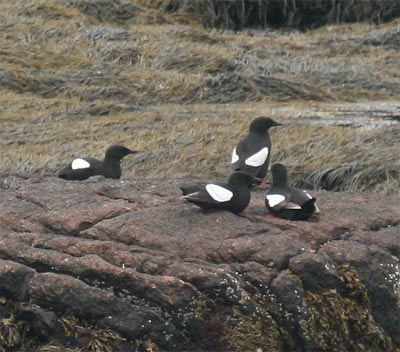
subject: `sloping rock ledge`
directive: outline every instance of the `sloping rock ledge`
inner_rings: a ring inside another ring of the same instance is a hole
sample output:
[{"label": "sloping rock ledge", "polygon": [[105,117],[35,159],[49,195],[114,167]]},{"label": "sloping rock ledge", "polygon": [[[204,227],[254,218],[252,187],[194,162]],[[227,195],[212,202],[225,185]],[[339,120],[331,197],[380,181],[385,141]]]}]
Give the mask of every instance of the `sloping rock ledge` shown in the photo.
[{"label": "sloping rock ledge", "polygon": [[400,346],[400,199],[395,197],[384,198],[371,194],[315,192],[321,209],[320,218],[307,222],[292,222],[266,217],[262,191],[254,191],[251,206],[240,216],[225,212],[206,213],[180,199],[179,180],[109,180],[95,178],[82,182],[67,182],[54,178],[34,178],[21,175],[2,175],[0,182],[0,350],[79,351],[336,351],[398,351]]}]

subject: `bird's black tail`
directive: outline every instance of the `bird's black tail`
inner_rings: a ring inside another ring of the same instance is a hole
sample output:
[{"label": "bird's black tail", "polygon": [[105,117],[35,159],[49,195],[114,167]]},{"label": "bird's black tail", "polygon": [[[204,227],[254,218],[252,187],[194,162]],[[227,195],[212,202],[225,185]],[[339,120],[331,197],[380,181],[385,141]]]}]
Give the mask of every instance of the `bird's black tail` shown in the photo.
[{"label": "bird's black tail", "polygon": [[315,206],[316,198],[313,197],[308,201],[302,205],[302,209],[304,213],[307,218],[311,216],[316,210],[316,204]]},{"label": "bird's black tail", "polygon": [[179,186],[180,190],[181,188],[182,193],[184,196],[192,193],[198,192],[200,190],[200,186],[198,185],[188,185],[186,186]]}]

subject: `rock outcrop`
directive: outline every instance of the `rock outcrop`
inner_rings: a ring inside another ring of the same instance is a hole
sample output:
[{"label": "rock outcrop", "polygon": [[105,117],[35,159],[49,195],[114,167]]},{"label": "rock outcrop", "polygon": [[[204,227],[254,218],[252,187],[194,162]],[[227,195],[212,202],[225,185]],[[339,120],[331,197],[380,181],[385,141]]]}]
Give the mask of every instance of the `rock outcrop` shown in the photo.
[{"label": "rock outcrop", "polygon": [[315,192],[321,212],[320,217],[307,222],[293,222],[267,217],[262,191],[254,191],[250,207],[239,216],[223,211],[206,213],[180,199],[179,180],[108,180],[96,177],[83,182],[68,182],[54,178],[31,178],[20,175],[2,175],[0,183],[0,350],[35,350],[86,351],[228,351],[395,351],[400,349],[400,198],[364,194]]}]

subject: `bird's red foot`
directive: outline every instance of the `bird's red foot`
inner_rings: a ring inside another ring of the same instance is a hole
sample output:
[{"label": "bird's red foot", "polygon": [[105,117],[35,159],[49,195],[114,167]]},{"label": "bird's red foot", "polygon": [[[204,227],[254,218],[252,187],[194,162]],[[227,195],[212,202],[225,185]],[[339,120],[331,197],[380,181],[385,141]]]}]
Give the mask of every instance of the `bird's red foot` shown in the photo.
[{"label": "bird's red foot", "polygon": [[262,190],[266,189],[270,187],[270,184],[268,182],[264,181],[260,183],[257,187],[258,189],[262,189]]}]

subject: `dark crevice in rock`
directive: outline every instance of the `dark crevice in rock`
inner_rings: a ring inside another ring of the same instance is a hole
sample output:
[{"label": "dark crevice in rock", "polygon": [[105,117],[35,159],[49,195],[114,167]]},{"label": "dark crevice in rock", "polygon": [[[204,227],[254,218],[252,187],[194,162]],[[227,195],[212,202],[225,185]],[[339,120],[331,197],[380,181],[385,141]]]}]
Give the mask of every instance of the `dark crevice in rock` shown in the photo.
[{"label": "dark crevice in rock", "polygon": [[337,227],[339,228],[335,228],[331,235],[331,241],[333,240],[344,239],[348,239],[351,235],[351,231],[349,228],[345,227]]},{"label": "dark crevice in rock", "polygon": [[390,221],[386,221],[383,223],[377,223],[370,226],[368,230],[370,231],[377,232],[381,230],[386,228],[399,226],[400,222],[400,221],[394,221],[388,220]]},{"label": "dark crevice in rock", "polygon": [[118,213],[110,215],[111,216],[106,216],[102,218],[92,221],[84,221],[80,223],[78,227],[77,234],[79,235],[80,232],[87,230],[100,223],[103,221],[107,220],[114,219],[130,211],[131,210],[127,209],[126,210],[118,212]]},{"label": "dark crevice in rock", "polygon": [[80,233],[89,229],[97,225],[103,221],[113,219],[118,217],[126,213],[132,211],[127,208],[126,209],[122,209],[110,215],[102,217],[97,219],[88,221],[89,220],[84,220],[78,224],[77,228],[71,229],[67,229],[61,226],[58,228],[54,225],[48,222],[49,221],[44,221],[40,219],[36,221],[41,225],[49,232],[55,235],[60,236],[66,236],[79,237]]},{"label": "dark crevice in rock", "polygon": [[254,235],[261,235],[269,233],[271,229],[269,228],[263,228],[265,229],[256,230],[254,233]]},{"label": "dark crevice in rock", "polygon": [[105,191],[100,191],[102,190],[96,192],[96,194],[97,194],[108,199],[113,200],[121,200],[125,201],[130,204],[138,205],[138,203],[126,197],[119,197],[113,196],[109,194]]},{"label": "dark crevice in rock", "polygon": [[79,235],[79,231],[77,230],[67,231],[61,228],[57,228],[54,226],[52,224],[39,222],[48,232],[58,236],[71,236],[75,237]]}]

